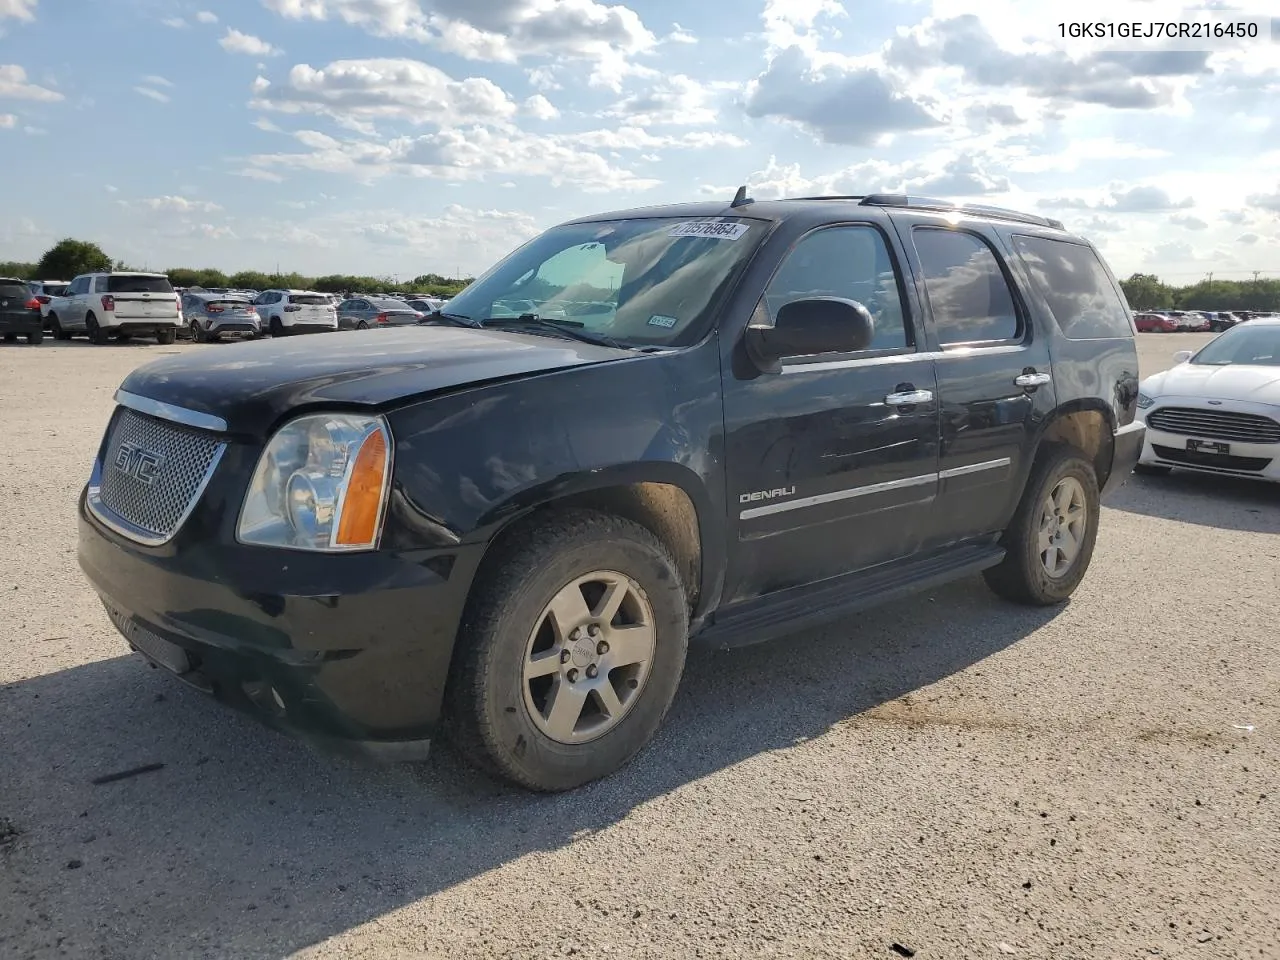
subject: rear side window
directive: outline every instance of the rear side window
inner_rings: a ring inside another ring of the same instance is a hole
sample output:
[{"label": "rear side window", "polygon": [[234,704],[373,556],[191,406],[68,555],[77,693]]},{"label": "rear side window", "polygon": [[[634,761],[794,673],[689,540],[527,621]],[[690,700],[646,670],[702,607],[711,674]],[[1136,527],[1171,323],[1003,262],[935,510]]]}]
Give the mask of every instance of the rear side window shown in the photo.
[{"label": "rear side window", "polygon": [[320,305],[329,306],[331,304],[327,297],[320,295],[290,295],[288,299],[290,303],[294,304],[313,305]]},{"label": "rear side window", "polygon": [[1093,249],[1083,244],[1041,237],[1014,236],[1014,248],[1031,274],[1034,285],[1066,337],[1077,340],[1132,337],[1132,333],[1125,306]]},{"label": "rear side window", "polygon": [[106,291],[110,293],[151,293],[170,294],[174,292],[167,277],[130,276],[126,275],[110,275],[107,279]]},{"label": "rear side window", "polygon": [[943,345],[1014,341],[1021,339],[1022,329],[1012,293],[994,252],[984,240],[971,233],[947,229],[919,227],[913,231],[913,241],[922,267],[926,290],[939,342]]},{"label": "rear side window", "polygon": [[20,300],[25,303],[32,295],[27,287],[19,283],[0,281],[0,298],[8,300]]}]

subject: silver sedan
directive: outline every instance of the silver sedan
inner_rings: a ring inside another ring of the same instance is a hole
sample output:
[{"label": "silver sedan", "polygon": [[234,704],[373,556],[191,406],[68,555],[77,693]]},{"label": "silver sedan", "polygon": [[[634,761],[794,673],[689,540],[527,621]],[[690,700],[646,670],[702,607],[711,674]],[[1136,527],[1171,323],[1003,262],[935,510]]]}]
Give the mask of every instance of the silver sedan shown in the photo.
[{"label": "silver sedan", "polygon": [[344,301],[337,309],[339,330],[365,329],[417,323],[424,315],[401,300],[391,298],[369,297],[355,297]]}]

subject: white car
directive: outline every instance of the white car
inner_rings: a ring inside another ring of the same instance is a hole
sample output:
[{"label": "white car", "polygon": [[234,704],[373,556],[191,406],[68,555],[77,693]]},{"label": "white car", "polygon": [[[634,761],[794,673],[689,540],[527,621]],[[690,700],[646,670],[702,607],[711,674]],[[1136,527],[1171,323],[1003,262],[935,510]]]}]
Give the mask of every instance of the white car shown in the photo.
[{"label": "white car", "polygon": [[1141,381],[1137,417],[1147,425],[1144,444],[1135,473],[1166,473],[1175,468],[1280,482],[1280,318],[1258,318],[1227,330],[1195,354],[1185,350],[1175,355],[1176,366]]},{"label": "white car", "polygon": [[66,281],[46,280],[42,281],[30,281],[27,286],[40,304],[41,315],[47,329],[48,321],[49,306],[53,299],[64,294],[70,284]]},{"label": "white car", "polygon": [[338,329],[337,310],[327,294],[313,291],[282,289],[266,290],[254,299],[253,303],[264,325],[273,336],[301,333],[334,331]]},{"label": "white car", "polygon": [[134,272],[103,272],[78,275],[71,283],[63,295],[52,299],[48,307],[48,324],[56,339],[68,340],[77,333],[85,333],[94,344],[106,344],[113,338],[123,341],[137,335],[154,336],[158,344],[172,344],[182,323],[178,298],[166,274]]}]

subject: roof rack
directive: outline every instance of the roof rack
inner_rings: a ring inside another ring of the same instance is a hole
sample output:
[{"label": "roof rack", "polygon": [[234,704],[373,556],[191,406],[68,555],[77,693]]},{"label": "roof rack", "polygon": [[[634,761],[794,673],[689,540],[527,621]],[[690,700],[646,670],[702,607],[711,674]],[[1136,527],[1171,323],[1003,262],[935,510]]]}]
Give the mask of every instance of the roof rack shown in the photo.
[{"label": "roof rack", "polygon": [[1021,212],[1002,207],[979,204],[958,204],[947,200],[898,194],[874,194],[870,195],[827,195],[791,198],[797,200],[832,200],[857,201],[860,205],[901,207],[929,211],[965,213],[972,215],[1042,226],[1060,230],[1065,230],[1064,224],[1059,220]]},{"label": "roof rack", "polygon": [[929,198],[887,194],[878,194],[865,197],[862,201],[863,205],[895,206],[934,211],[969,213],[974,215],[1048,227],[1053,229],[1064,230],[1064,223],[1055,219],[1024,213],[1001,207],[979,204],[957,204],[951,201]]}]

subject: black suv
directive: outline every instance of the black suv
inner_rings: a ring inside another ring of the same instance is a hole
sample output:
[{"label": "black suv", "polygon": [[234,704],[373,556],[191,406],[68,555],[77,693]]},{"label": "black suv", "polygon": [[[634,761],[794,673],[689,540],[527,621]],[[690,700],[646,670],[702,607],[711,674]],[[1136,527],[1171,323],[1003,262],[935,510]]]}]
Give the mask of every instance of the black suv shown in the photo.
[{"label": "black suv", "polygon": [[21,334],[30,345],[40,344],[43,339],[43,326],[39,302],[25,281],[15,278],[0,277],[0,334],[5,342],[15,342]]},{"label": "black suv", "polygon": [[674,698],[690,640],[725,646],[756,642],[979,571],[998,595],[1027,604],[1058,604],[1071,596],[1091,560],[1103,494],[1130,475],[1145,429],[1134,417],[1139,373],[1132,320],[1115,279],[1092,247],[1047,218],[893,195],[751,202],[742,190],[734,201],[638,209],[566,222],[519,248],[420,326],[351,334],[340,351],[314,339],[249,343],[150,362],[125,379],[80,505],[79,561],[131,646],[193,684],[313,740],[397,758],[420,758],[438,728],[480,765],[532,789],[565,790],[614,771],[650,741]]}]

